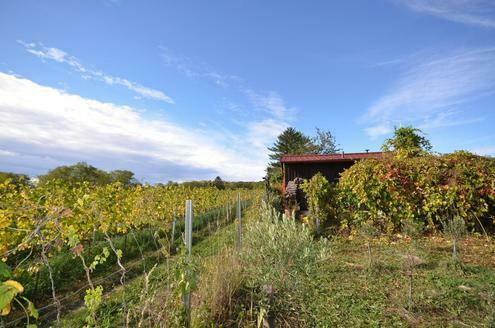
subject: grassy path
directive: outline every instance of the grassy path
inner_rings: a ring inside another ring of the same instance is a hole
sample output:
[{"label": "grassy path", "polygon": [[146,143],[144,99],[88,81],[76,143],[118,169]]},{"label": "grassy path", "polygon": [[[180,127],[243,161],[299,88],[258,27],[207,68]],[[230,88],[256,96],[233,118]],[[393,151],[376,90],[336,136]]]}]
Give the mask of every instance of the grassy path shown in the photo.
[{"label": "grassy path", "polygon": [[[123,304],[136,304],[142,301],[142,294],[143,286],[146,274],[142,271],[141,275],[127,281],[125,288],[119,285],[113,288],[106,293],[98,314],[105,318],[101,324],[103,326],[117,326],[122,325],[125,321],[125,315],[123,312]],[[196,260],[215,255],[222,249],[234,243],[235,229],[235,223],[229,223],[228,225],[219,228],[215,231],[206,231],[202,238],[199,234],[195,234],[196,238],[192,248],[193,256]],[[176,277],[174,275],[174,271],[177,265],[177,256],[173,256],[166,259],[162,257],[154,270],[150,278],[153,284],[160,285],[162,290],[156,292],[160,294],[169,287]],[[83,327],[87,313],[86,308],[80,305],[80,308],[73,311],[64,316],[61,321],[61,327]],[[148,271],[152,268],[154,264],[150,263],[147,265]],[[54,323],[44,322],[46,326]]]}]

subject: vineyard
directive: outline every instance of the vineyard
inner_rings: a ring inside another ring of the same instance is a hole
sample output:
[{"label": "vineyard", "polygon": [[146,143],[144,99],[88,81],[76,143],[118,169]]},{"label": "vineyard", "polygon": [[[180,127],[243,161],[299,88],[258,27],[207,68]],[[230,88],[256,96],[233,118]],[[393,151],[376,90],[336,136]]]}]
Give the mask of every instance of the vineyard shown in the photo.
[{"label": "vineyard", "polygon": [[[123,288],[131,277],[144,273],[177,252],[180,257],[182,241],[181,234],[184,228],[184,215],[186,199],[192,201],[194,213],[193,228],[195,240],[200,240],[201,236],[230,223],[235,218],[235,205],[245,207],[259,195],[258,190],[221,190],[212,187],[194,188],[179,186],[124,186],[119,183],[97,186],[87,183],[68,184],[61,181],[54,181],[35,187],[16,184],[6,179],[0,186],[0,252],[2,260],[0,268],[3,289],[0,304],[3,325],[12,326],[52,320],[58,323],[65,310],[70,309],[67,300],[77,305],[83,302],[89,313],[85,321],[89,327],[97,324],[96,312],[106,291],[102,282],[106,276],[113,276]],[[243,201],[235,204],[236,197]]]},{"label": "vineyard", "polygon": [[[338,182],[331,182],[320,172],[307,179],[296,178],[300,183],[290,182],[294,192],[280,193],[267,182],[263,191],[260,184],[229,182],[228,188],[221,180],[161,185],[141,185],[130,181],[47,179],[35,185],[7,178],[0,185],[0,321],[0,327],[225,327],[279,327],[387,326],[398,327],[447,326],[492,327],[495,322],[495,188],[495,160],[465,152],[439,155],[414,150],[390,152],[378,158],[363,159],[341,172]],[[297,196],[303,191],[308,210],[301,209]],[[83,163],[71,168],[89,169]]]},{"label": "vineyard", "polygon": [[[276,194],[258,189],[225,189],[203,186],[168,185],[164,186],[74,183],[54,181],[34,187],[7,180],[1,184],[1,287],[2,327],[205,327],[213,325],[228,327],[275,327],[389,326],[393,327],[450,326],[490,327],[495,321],[495,244],[489,230],[492,210],[492,193],[486,193],[487,185],[492,183],[492,162],[464,154],[453,155],[455,165],[442,165],[443,157],[420,161],[426,165],[443,168],[438,175],[456,187],[456,192],[443,193],[447,188],[435,190],[421,186],[422,193],[396,203],[387,191],[395,193],[394,187],[428,183],[434,176],[424,182],[409,170],[422,167],[414,160],[388,158],[360,162],[344,173],[338,184],[330,184],[319,174],[303,183],[310,211],[305,216],[286,216],[272,206],[278,202]],[[414,221],[404,218],[388,222],[383,219],[395,217],[387,207],[447,196],[455,201],[437,203],[436,214],[444,207],[458,217],[434,216],[421,215]],[[393,184],[395,176],[382,180],[380,174],[388,176],[385,167],[398,175],[397,181],[411,181],[407,184]],[[382,189],[378,182],[389,183],[394,188]],[[375,212],[366,207],[375,204],[382,206]],[[488,204],[475,213],[481,202]],[[480,191],[477,197],[463,196]],[[372,202],[364,203],[371,196],[377,197]],[[372,187],[381,189],[382,193],[373,192]],[[361,202],[359,207],[349,201]]]}]

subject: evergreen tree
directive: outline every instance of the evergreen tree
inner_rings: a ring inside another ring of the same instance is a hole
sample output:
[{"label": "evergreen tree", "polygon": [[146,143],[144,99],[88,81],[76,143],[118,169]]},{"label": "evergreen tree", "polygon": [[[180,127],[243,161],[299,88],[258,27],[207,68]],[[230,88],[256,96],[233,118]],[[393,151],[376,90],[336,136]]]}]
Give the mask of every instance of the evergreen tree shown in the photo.
[{"label": "evergreen tree", "polygon": [[311,138],[305,135],[301,132],[291,127],[289,127],[279,135],[274,145],[268,148],[270,152],[269,157],[271,161],[267,169],[267,173],[270,183],[274,183],[277,184],[281,182],[282,174],[280,160],[282,156],[290,154],[303,154],[315,152],[315,146],[312,141]]},{"label": "evergreen tree", "polygon": [[292,154],[301,154],[310,153],[315,150],[315,146],[310,138],[299,131],[291,127],[290,127],[285,130],[278,136],[276,141],[273,146],[268,148],[271,153],[269,157],[271,161],[270,166],[280,166],[280,160],[283,155]]}]

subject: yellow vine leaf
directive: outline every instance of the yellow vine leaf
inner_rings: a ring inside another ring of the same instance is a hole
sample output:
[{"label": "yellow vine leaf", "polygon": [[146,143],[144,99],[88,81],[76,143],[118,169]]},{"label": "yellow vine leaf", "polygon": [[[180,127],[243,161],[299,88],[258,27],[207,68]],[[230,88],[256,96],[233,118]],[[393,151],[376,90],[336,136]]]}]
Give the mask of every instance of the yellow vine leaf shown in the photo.
[{"label": "yellow vine leaf", "polygon": [[11,305],[9,302],[4,308],[0,309],[0,315],[2,316],[6,316],[10,313],[11,309]]},{"label": "yellow vine leaf", "polygon": [[4,284],[9,286],[13,287],[18,290],[19,293],[23,293],[24,289],[24,287],[18,282],[14,280],[8,280],[4,282]]}]

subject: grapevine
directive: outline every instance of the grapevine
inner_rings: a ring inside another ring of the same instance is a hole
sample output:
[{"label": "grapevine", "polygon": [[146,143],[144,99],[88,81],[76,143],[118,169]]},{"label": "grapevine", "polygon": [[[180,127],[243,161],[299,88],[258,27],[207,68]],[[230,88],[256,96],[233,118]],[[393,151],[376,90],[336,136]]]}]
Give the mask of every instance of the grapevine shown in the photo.
[{"label": "grapevine", "polygon": [[[50,273],[53,300],[58,303],[56,287],[51,274],[49,259],[58,253],[71,252],[74,257],[79,257],[87,271],[87,279],[94,266],[108,257],[108,249],[115,255],[122,273],[121,282],[125,280],[125,269],[121,262],[122,250],[116,248],[112,241],[112,237],[129,233],[133,235],[133,231],[148,228],[167,233],[171,228],[171,223],[182,215],[186,198],[193,200],[195,216],[233,203],[236,193],[240,192],[243,199],[251,199],[259,191],[253,190],[222,190],[212,187],[195,188],[178,185],[154,186],[148,185],[126,186],[119,183],[98,186],[87,183],[77,183],[69,184],[62,181],[54,181],[38,186],[20,185],[6,179],[0,186],[0,262],[8,265],[18,272],[23,270],[25,260],[31,264],[26,272],[33,275],[44,265]],[[90,243],[95,234],[103,235],[109,246],[104,257],[100,254],[86,264],[82,255],[85,246]],[[86,295],[95,295],[97,286],[91,286]],[[3,315],[9,314],[4,310]],[[60,314],[58,310],[57,320]]]}]

